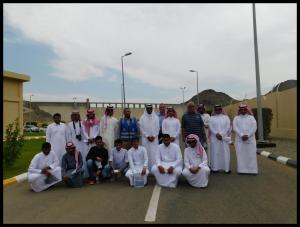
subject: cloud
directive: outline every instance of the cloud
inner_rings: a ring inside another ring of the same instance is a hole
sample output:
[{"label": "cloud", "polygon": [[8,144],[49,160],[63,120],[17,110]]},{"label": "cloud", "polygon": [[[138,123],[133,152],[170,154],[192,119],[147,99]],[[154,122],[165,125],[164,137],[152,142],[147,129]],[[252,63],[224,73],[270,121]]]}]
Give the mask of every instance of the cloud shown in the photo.
[{"label": "cloud", "polygon": [[[255,92],[255,73],[253,39],[252,11],[251,4],[4,4],[4,19],[7,24],[20,31],[27,38],[47,45],[52,49],[56,56],[51,62],[54,72],[50,75],[69,80],[81,81],[99,77],[108,77],[107,70],[121,70],[121,55],[129,51],[134,54],[124,58],[124,69],[126,76],[160,88],[169,89],[179,89],[183,84],[192,90],[195,86],[195,75],[187,71],[192,69],[199,70],[199,91],[210,88],[220,90],[213,86],[223,80],[244,85],[230,91],[237,96],[243,96],[244,91],[249,89]],[[261,80],[262,86],[271,87],[278,82],[296,77],[296,4],[256,4],[259,45]],[[110,81],[117,79],[110,74]],[[182,99],[178,96],[178,101]]]}]

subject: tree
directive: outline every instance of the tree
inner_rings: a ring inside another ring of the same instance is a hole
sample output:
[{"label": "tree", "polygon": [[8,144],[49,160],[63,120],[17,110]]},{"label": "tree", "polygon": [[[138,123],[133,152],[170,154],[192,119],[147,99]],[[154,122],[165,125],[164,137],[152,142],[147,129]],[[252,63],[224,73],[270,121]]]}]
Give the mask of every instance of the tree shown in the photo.
[{"label": "tree", "polygon": [[[265,140],[269,139],[269,135],[271,131],[271,125],[273,117],[272,109],[270,108],[262,108],[263,126],[263,139]],[[258,109],[254,108],[252,110],[254,116],[257,122],[257,110]],[[256,135],[256,139],[258,139],[258,129],[255,134]]]},{"label": "tree", "polygon": [[20,132],[20,128],[18,119],[17,119],[12,123],[8,124],[6,128],[6,137],[5,135],[6,140],[4,144],[4,152],[3,150],[4,158],[4,166],[9,167],[13,166],[16,161],[20,156],[22,147],[23,147],[24,143],[24,138],[22,134]]}]

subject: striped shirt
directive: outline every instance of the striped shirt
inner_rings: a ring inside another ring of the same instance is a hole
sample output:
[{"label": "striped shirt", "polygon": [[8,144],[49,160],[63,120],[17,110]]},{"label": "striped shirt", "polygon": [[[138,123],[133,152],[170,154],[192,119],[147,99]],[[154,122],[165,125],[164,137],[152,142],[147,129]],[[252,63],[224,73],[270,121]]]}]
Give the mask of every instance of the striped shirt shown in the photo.
[{"label": "striped shirt", "polygon": [[194,134],[198,136],[201,143],[203,144],[204,141],[206,141],[206,137],[204,133],[203,134],[204,130],[203,131],[204,124],[201,115],[198,113],[192,113],[186,112],[182,117],[181,127],[185,130],[186,134],[186,136],[190,134]]}]

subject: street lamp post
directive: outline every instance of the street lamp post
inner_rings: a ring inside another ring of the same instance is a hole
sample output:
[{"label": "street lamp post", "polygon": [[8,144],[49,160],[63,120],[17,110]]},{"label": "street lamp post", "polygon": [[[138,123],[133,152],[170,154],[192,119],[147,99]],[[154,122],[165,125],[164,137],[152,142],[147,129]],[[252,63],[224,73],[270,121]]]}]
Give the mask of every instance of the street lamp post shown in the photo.
[{"label": "street lamp post", "polygon": [[199,106],[199,96],[198,83],[198,71],[194,70],[188,70],[191,72],[196,72],[197,78],[197,103]]},{"label": "street lamp post", "polygon": [[130,52],[126,53],[125,55],[121,56],[122,70],[122,74],[123,86],[122,84],[123,90],[123,104],[124,102],[123,107],[124,109],[125,107],[126,100],[125,97],[125,91],[124,76],[123,62],[123,58],[125,58],[123,57],[133,54]]},{"label": "street lamp post", "polygon": [[121,105],[122,109],[124,109],[123,104],[123,84],[121,84]]},{"label": "street lamp post", "polygon": [[184,103],[184,90],[187,88],[185,87],[180,87],[181,91],[182,89],[183,101],[183,105]]},{"label": "street lamp post", "polygon": [[32,120],[31,119],[31,111],[32,113],[31,106],[31,97],[35,95],[31,94],[30,95],[30,104],[29,102],[30,106],[29,117],[30,125]]},{"label": "street lamp post", "polygon": [[74,103],[74,108],[76,108],[75,99],[76,101],[77,97],[73,97]]},{"label": "street lamp post", "polygon": [[260,81],[259,62],[258,49],[257,38],[256,19],[255,3],[252,3],[253,15],[253,22],[254,38],[254,42],[255,58],[256,76],[256,81],[257,99],[257,110],[258,128],[258,141],[263,141],[263,126],[262,117],[261,98],[261,90]]}]

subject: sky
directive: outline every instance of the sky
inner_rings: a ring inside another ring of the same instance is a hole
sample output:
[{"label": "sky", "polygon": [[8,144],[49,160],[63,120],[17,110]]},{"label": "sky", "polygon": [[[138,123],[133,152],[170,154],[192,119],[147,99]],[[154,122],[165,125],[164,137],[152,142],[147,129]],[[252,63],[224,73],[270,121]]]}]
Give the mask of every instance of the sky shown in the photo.
[{"label": "sky", "polygon": [[[121,87],[122,81],[121,56],[128,52],[133,54],[123,58],[124,64],[126,102],[181,103],[183,98],[180,87],[185,87],[185,102],[197,93],[196,73],[188,71],[192,69],[198,71],[199,81],[199,92],[210,88],[225,93],[238,100],[256,97],[256,86],[253,29],[252,4],[215,4],[4,4],[4,69],[31,76],[31,81],[24,83],[24,99],[28,100],[31,93],[33,101],[72,101],[75,96],[77,101],[84,101],[88,98],[95,102],[121,102]],[[278,4],[256,4],[256,12],[261,89],[263,95],[278,83],[290,79],[296,79],[296,23],[297,19],[296,4]]]}]

